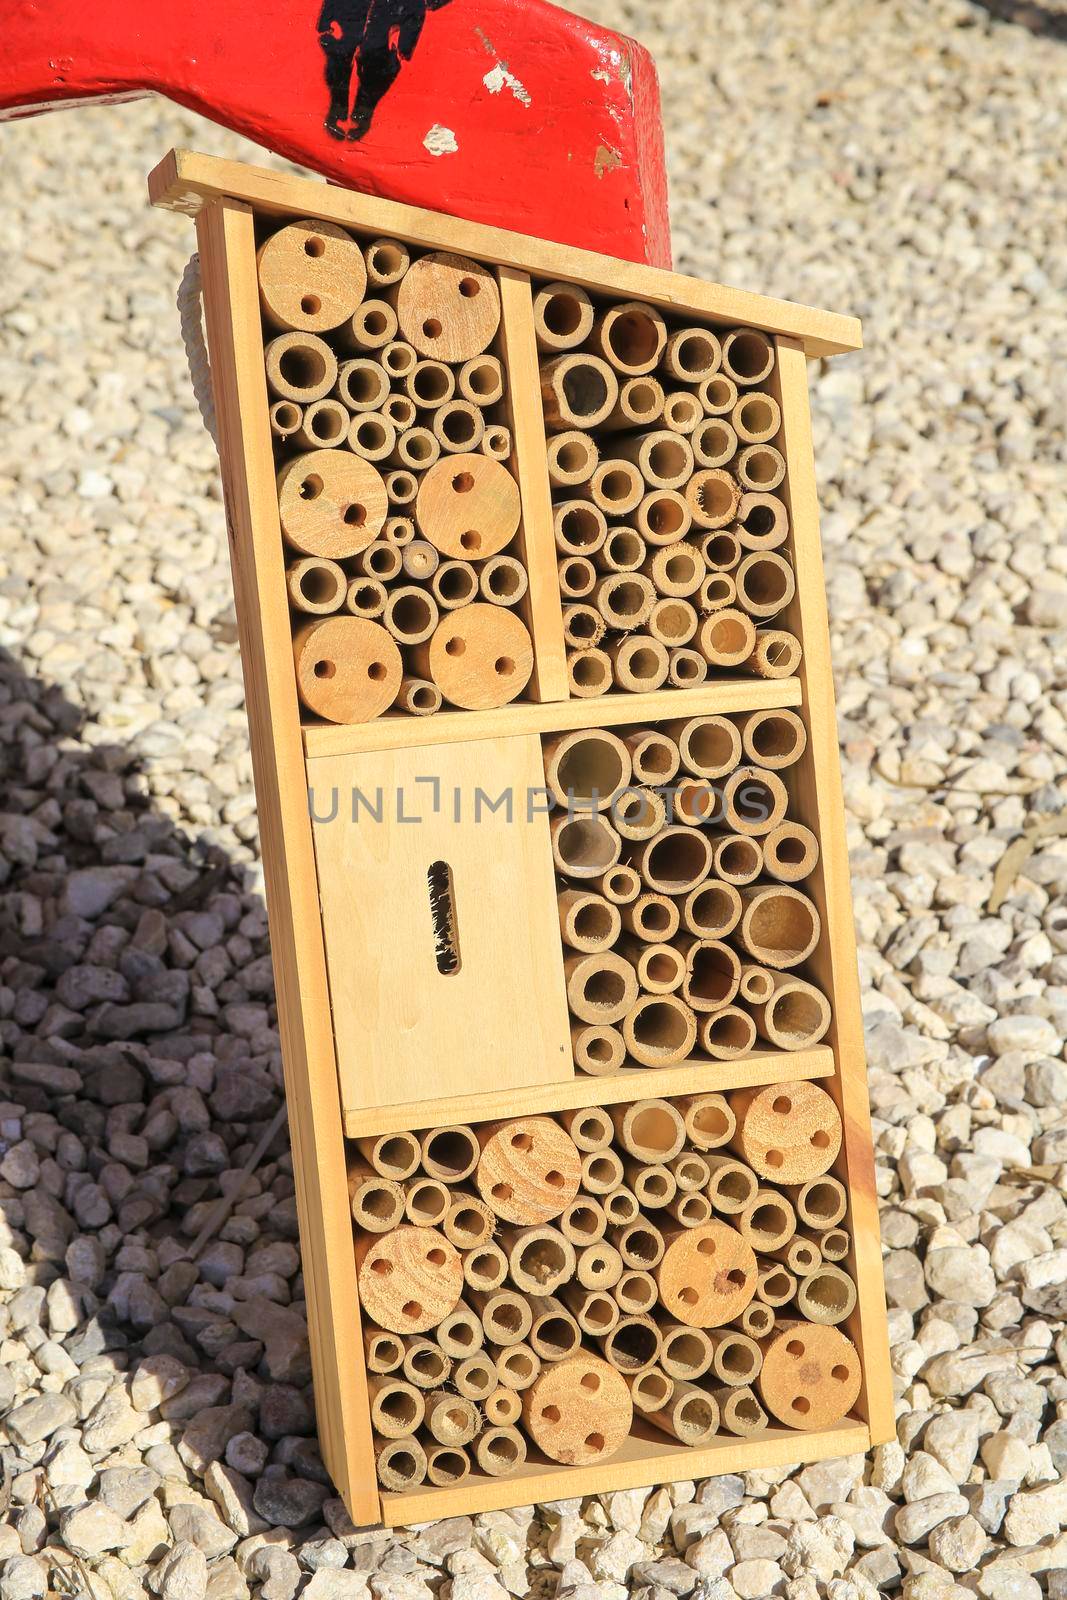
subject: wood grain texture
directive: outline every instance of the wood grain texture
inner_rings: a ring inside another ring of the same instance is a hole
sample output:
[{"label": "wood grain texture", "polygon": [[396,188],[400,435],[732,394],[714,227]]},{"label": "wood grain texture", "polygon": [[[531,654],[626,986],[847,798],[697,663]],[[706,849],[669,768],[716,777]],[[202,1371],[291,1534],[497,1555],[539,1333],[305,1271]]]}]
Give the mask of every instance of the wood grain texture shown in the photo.
[{"label": "wood grain texture", "polygon": [[372,234],[397,235],[425,248],[454,250],[538,276],[601,291],[608,285],[616,298],[644,300],[674,314],[720,325],[744,325],[795,337],[811,358],[861,348],[860,323],[854,318],[791,303],[499,229],[302,178],[183,150],[169,152],[148,179],[151,202],[189,215],[219,196],[232,196],[267,214],[322,218]]},{"label": "wood grain texture", "polygon": [[373,1456],[365,1370],[355,1354],[361,1347],[360,1317],[325,963],[306,791],[264,373],[252,214],[244,205],[222,200],[199,213],[198,235],[224,482],[224,493],[260,828],[309,1322],[318,1426],[323,1458],[356,1523],[378,1520],[379,1494],[365,1464]]},{"label": "wood grain texture", "polygon": [[824,1085],[836,1098],[843,1122],[843,1148],[835,1171],[848,1184],[854,1245],[848,1264],[858,1286],[858,1305],[844,1327],[860,1349],[864,1369],[861,1402],[875,1444],[895,1437],[895,1428],[872,1141],[843,800],[804,348],[799,341],[779,338],[776,370],[766,385],[783,410],[780,443],[790,466],[782,494],[789,510],[797,591],[783,618],[784,626],[801,637],[805,653],[799,670],[809,742],[803,758],[784,773],[791,795],[791,815],[814,826],[821,837],[821,862],[805,886],[823,919],[823,938],[807,965],[812,980],[830,997],[833,1013],[828,1039],[834,1050],[839,1074]]}]

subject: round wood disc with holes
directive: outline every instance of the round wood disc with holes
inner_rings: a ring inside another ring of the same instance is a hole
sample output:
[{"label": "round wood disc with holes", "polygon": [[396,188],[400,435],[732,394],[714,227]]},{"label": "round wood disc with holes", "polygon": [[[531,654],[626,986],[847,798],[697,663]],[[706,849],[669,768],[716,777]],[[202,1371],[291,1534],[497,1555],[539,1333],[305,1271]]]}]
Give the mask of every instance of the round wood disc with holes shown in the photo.
[{"label": "round wood disc with holes", "polygon": [[388,510],[388,498],[384,480],[374,465],[346,450],[325,449],[300,454],[278,473],[279,514],[283,533],[290,544],[303,554],[342,560],[360,553],[378,537]]},{"label": "round wood disc with holes", "polygon": [[540,1117],[514,1120],[493,1132],[484,1143],[476,1174],[476,1184],[483,1199],[502,1220],[519,1224],[542,1224],[557,1216],[576,1198],[581,1176],[581,1156],[568,1134],[552,1119]]},{"label": "round wood disc with holes", "polygon": [[509,543],[518,529],[521,508],[518,484],[504,465],[482,454],[463,453],[442,457],[422,477],[414,511],[422,536],[448,557],[478,562],[497,553]]},{"label": "round wood disc with holes", "polygon": [[299,697],[310,710],[332,722],[346,724],[364,722],[380,716],[395,700],[403,679],[403,661],[397,644],[381,624],[361,618],[333,616],[303,626],[294,637],[294,653]]},{"label": "round wood disc with holes", "polygon": [[280,328],[316,332],[333,329],[352,315],[365,296],[367,277],[362,251],[344,229],[334,224],[304,219],[282,227],[258,251],[258,272],[261,302],[267,319]]},{"label": "round wood disc with holes", "polygon": [[397,290],[396,309],[401,335],[423,355],[451,363],[464,362],[485,351],[497,332],[501,314],[500,294],[495,279],[487,269],[471,259],[446,252],[432,252],[413,262]]},{"label": "round wood disc with holes", "polygon": [[800,1185],[827,1172],[840,1150],[842,1135],[841,1115],[831,1097],[813,1082],[797,1081],[750,1091],[741,1098],[737,1128],[731,1144],[757,1173],[777,1183]]},{"label": "round wood disc with holes", "polygon": [[662,1303],[671,1315],[688,1326],[705,1328],[722,1326],[740,1315],[753,1298],[757,1284],[757,1264],[753,1250],[737,1231],[717,1218],[706,1224],[684,1231],[671,1240],[655,1272]]},{"label": "round wood disc with holes", "polygon": [[520,618],[507,609],[479,601],[443,616],[429,643],[418,648],[427,654],[416,659],[450,704],[466,709],[486,709],[507,704],[518,696],[529,682],[533,668],[533,649],[530,635]]},{"label": "round wood disc with holes", "polygon": [[366,1245],[362,1239],[357,1250],[360,1304],[368,1317],[390,1332],[405,1334],[423,1333],[435,1327],[456,1308],[461,1296],[463,1281],[461,1255],[437,1229],[404,1225],[385,1235],[371,1237]]},{"label": "round wood disc with holes", "polygon": [[550,1460],[570,1465],[586,1465],[613,1457],[628,1436],[632,1424],[633,1410],[629,1389],[623,1377],[603,1359],[582,1353],[546,1367],[531,1387],[522,1395],[524,1424],[531,1437]]},{"label": "round wood disc with holes", "polygon": [[782,1323],[763,1344],[764,1358],[757,1385],[764,1404],[776,1419],[789,1426],[807,1431],[832,1425],[844,1418],[858,1399],[861,1383],[861,1365],[855,1345],[836,1327],[799,1322]]}]

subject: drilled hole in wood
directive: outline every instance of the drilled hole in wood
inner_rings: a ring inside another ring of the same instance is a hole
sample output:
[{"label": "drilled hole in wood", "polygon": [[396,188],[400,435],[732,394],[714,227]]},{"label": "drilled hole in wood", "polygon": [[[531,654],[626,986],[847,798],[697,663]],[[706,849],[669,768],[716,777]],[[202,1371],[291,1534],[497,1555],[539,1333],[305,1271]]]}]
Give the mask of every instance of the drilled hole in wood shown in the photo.
[{"label": "drilled hole in wood", "polygon": [[301,481],[299,488],[299,497],[305,500],[314,500],[321,494],[324,486],[321,478],[314,474],[310,474]]}]

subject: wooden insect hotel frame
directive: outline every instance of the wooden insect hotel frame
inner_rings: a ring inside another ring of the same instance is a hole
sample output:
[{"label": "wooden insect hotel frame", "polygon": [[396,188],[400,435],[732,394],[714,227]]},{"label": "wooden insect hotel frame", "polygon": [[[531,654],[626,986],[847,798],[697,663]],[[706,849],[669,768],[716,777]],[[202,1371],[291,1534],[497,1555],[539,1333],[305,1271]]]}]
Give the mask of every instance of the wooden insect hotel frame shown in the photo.
[{"label": "wooden insect hotel frame", "polygon": [[[355,1522],[393,1524],[852,1453],[894,1436],[885,1309],[805,362],[860,347],[857,321],[280,174],[180,151],[164,159],[149,182],[154,204],[195,216],[265,870],[322,1456]],[[474,357],[436,314],[404,319],[404,282],[460,259],[457,294],[500,310]],[[360,276],[341,349],[299,329],[331,327],[322,299]],[[297,239],[317,273],[310,293],[285,253]],[[754,786],[770,820],[746,824],[740,779]],[[656,781],[682,762],[668,822]],[[704,828],[700,805],[722,803],[728,827]]]}]

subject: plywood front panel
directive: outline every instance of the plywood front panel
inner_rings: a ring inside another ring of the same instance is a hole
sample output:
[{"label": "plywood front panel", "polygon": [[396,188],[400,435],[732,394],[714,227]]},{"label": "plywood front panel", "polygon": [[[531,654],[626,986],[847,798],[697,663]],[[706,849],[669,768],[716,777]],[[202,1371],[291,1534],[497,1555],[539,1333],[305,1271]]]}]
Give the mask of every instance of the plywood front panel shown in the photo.
[{"label": "plywood front panel", "polygon": [[549,834],[544,807],[540,740],[530,735],[503,740],[310,760],[307,766],[343,1110],[393,1105],[434,1096],[468,1096],[571,1079],[573,1071]]}]

